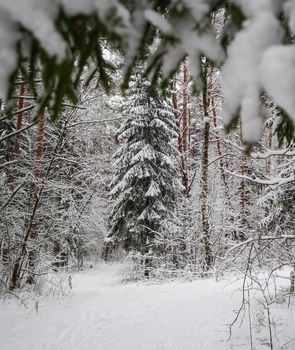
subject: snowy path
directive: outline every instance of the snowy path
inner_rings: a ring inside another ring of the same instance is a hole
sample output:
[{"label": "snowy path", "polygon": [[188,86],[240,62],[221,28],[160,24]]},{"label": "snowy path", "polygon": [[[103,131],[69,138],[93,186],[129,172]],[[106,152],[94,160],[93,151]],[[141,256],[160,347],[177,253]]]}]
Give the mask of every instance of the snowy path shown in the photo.
[{"label": "snowy path", "polygon": [[66,297],[61,301],[54,300],[40,301],[38,314],[33,308],[27,309],[21,307],[14,301],[9,303],[1,301],[0,306],[0,350],[7,350],[164,350],[228,350],[234,348],[242,348],[249,349],[247,337],[243,337],[243,341],[236,338],[230,342],[226,341],[228,334],[227,324],[231,322],[234,316],[233,310],[238,308],[240,300],[240,293],[232,293],[237,287],[225,281],[217,283],[212,279],[183,283],[179,282],[160,285],[120,284],[118,274],[119,265],[99,265],[94,269],[88,270],[75,275],[73,279],[73,293],[71,297]]}]

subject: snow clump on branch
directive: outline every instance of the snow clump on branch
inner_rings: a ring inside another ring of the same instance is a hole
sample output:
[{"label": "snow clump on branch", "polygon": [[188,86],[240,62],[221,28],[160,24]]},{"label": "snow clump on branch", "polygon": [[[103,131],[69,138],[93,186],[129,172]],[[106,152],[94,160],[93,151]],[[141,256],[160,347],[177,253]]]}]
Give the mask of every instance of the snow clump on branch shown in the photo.
[{"label": "snow clump on branch", "polygon": [[[295,83],[295,47],[290,40],[286,45],[285,37],[295,31],[295,0],[251,0],[247,1],[231,0],[230,3],[242,12],[241,28],[233,27],[232,37],[226,55],[220,39],[216,38],[214,24],[210,19],[212,12],[216,11],[214,2],[207,0],[194,0],[171,1],[167,5],[171,11],[165,12],[162,5],[160,10],[156,10],[153,1],[137,1],[131,6],[127,3],[125,7],[119,0],[30,0],[13,1],[0,0],[0,96],[4,97],[9,88],[8,81],[18,64],[18,59],[30,58],[33,38],[39,42],[41,48],[50,56],[62,61],[71,55],[71,41],[56,24],[62,13],[69,19],[79,14],[87,16],[95,14],[107,32],[115,34],[116,39],[111,34],[108,40],[121,40],[126,59],[126,73],[135,61],[141,46],[148,23],[163,33],[164,37],[156,42],[156,48],[147,60],[151,75],[159,73],[159,64],[165,80],[174,71],[181,60],[186,56],[190,57],[191,73],[197,82],[200,77],[200,58],[204,56],[217,63],[224,63],[222,71],[222,88],[225,99],[224,113],[225,123],[230,124],[237,116],[241,117],[245,142],[254,142],[260,137],[263,127],[260,96],[265,92],[271,96],[279,106],[287,112],[295,124],[295,104],[293,94]],[[223,4],[218,4],[219,8],[226,4],[226,0]],[[172,36],[176,40],[166,40]],[[282,13],[286,21],[281,20]],[[110,21],[110,16],[116,19]]]}]

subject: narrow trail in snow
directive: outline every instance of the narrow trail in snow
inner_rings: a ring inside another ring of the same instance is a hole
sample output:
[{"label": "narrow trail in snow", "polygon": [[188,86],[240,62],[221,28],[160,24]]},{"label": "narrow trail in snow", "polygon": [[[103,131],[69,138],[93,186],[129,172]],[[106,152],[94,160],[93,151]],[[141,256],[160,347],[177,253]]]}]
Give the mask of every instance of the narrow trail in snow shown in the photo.
[{"label": "narrow trail in snow", "polygon": [[49,300],[40,302],[38,314],[34,309],[24,309],[14,302],[0,304],[0,350],[7,350],[164,350],[227,350],[238,347],[248,349],[248,344],[236,339],[234,343],[226,341],[228,334],[228,325],[234,317],[233,309],[237,309],[240,299],[239,293],[233,293],[237,288],[225,281],[216,283],[213,279],[202,280],[191,282],[176,282],[159,285],[131,284],[121,284],[119,274],[122,265],[99,265],[92,269],[78,273],[73,276],[73,292],[70,297],[66,297],[62,300]]}]

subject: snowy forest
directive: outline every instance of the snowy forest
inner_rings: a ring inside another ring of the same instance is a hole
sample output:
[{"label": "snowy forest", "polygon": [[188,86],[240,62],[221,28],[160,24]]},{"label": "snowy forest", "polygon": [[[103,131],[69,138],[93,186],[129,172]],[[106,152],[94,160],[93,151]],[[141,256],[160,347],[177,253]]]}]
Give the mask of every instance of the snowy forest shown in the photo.
[{"label": "snowy forest", "polygon": [[164,350],[295,349],[295,99],[295,0],[28,0],[16,1],[0,0],[0,350],[7,350],[92,350]]}]

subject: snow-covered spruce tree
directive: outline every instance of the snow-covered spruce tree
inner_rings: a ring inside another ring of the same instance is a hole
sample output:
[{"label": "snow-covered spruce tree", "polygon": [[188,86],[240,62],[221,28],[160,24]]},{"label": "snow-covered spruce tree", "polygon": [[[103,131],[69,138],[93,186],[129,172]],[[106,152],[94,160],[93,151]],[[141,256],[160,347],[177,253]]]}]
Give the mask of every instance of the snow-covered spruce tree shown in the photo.
[{"label": "snow-covered spruce tree", "polygon": [[[149,82],[137,76],[134,77],[130,85],[129,97],[124,110],[127,118],[118,132],[119,139],[123,144],[114,155],[118,158],[116,175],[111,184],[111,195],[115,200],[110,217],[111,228],[106,239],[116,245],[120,245],[127,251],[137,252],[144,255],[152,251],[154,255],[161,255],[165,249],[162,243],[157,244],[163,236],[167,237],[165,230],[173,220],[178,197],[180,184],[177,171],[174,165],[174,161],[178,151],[173,142],[177,136],[176,128],[170,106],[162,96],[152,97],[148,94]],[[145,276],[149,276],[150,259],[144,258]]]}]

